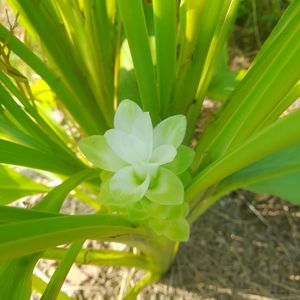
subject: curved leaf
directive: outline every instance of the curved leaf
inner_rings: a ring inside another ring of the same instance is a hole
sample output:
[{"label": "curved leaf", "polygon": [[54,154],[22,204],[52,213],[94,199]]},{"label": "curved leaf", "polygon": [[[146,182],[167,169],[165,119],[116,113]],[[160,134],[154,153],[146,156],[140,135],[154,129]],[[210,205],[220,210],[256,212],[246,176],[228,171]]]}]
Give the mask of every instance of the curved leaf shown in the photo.
[{"label": "curved leaf", "polygon": [[79,215],[77,216],[63,216],[25,221],[15,223],[0,225],[0,261],[4,261],[18,257],[27,255],[41,251],[51,247],[67,243],[88,239],[108,239],[118,235],[124,235],[131,234],[138,231],[131,227],[130,223],[123,218],[118,216],[98,215]]},{"label": "curved leaf", "polygon": [[299,142],[288,147],[284,148],[265,158],[256,162],[224,179],[218,186],[219,193],[225,193],[238,188],[242,187],[253,191],[277,195],[295,204],[299,204],[300,202],[299,184],[300,180],[300,144]]},{"label": "curved leaf", "polygon": [[4,165],[0,165],[0,204],[2,205],[7,204],[25,196],[31,195],[48,192],[50,188],[44,185],[40,184],[20,173]]}]

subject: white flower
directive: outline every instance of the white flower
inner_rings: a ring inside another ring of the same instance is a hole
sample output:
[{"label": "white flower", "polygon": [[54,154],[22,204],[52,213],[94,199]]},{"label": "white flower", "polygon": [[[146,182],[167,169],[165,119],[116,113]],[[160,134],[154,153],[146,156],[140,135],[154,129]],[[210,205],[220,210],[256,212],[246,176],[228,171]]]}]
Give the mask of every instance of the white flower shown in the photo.
[{"label": "white flower", "polygon": [[193,159],[193,151],[189,148],[185,146],[180,146],[183,140],[186,129],[186,118],[182,115],[176,115],[168,118],[159,123],[153,130],[153,127],[149,113],[143,112],[137,104],[129,100],[125,100],[120,103],[114,118],[114,129],[110,129],[103,135],[91,136],[81,141],[79,145],[80,149],[91,162],[97,167],[114,174],[102,183],[100,198],[105,204],[126,206],[131,205],[145,197],[155,203],[165,205],[175,205],[183,203],[184,199],[184,187],[177,175],[185,171],[189,166]]}]

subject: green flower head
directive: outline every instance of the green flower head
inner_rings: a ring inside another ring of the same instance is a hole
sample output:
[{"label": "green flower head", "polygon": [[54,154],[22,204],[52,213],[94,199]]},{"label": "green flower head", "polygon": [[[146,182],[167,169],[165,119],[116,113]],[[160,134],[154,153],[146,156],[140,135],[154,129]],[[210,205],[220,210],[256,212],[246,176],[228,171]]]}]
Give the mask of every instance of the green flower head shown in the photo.
[{"label": "green flower head", "polygon": [[194,155],[193,150],[185,146],[181,145],[186,131],[186,118],[182,115],[172,116],[164,120],[153,128],[149,112],[143,112],[135,102],[128,100],[123,100],[118,107],[114,119],[114,128],[109,130],[103,135],[91,136],[82,140],[78,146],[85,155],[96,167],[109,172],[101,186],[100,200],[107,205],[130,207],[142,199],[147,199],[151,202],[161,205],[181,205],[184,200],[184,187],[177,175],[182,173],[191,165]]}]

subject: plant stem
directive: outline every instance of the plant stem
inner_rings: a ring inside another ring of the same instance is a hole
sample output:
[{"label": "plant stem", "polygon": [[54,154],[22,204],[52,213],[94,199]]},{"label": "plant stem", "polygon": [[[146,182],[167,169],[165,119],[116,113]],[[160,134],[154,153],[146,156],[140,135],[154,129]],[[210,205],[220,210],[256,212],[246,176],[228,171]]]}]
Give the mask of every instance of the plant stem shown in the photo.
[{"label": "plant stem", "polygon": [[[149,258],[143,255],[135,255],[135,254],[123,251],[117,251],[105,249],[99,250],[86,249],[82,249],[78,254],[75,260],[75,263],[80,264],[90,264],[100,266],[117,266],[132,267],[141,269],[149,271],[155,273],[160,271],[157,265],[152,262]],[[43,256],[44,259],[59,260],[63,258],[65,254],[68,250],[63,248],[51,248],[46,250]]]},{"label": "plant stem", "polygon": [[129,291],[123,298],[123,300],[135,300],[137,296],[140,292],[147,284],[156,282],[157,281],[161,278],[160,277],[158,274],[149,273],[139,282],[133,287],[129,290]]}]

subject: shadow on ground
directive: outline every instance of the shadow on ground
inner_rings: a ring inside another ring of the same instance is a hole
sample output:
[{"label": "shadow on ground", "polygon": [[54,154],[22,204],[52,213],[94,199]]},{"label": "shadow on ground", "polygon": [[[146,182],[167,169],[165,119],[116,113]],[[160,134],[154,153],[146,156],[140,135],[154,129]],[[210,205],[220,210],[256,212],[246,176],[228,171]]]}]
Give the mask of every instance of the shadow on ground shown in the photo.
[{"label": "shadow on ground", "polygon": [[162,282],[146,289],[138,299],[216,299],[220,300],[231,299],[259,299],[263,300],[272,299],[285,300],[300,299],[300,216],[300,211],[298,207],[294,207],[276,198],[255,199],[255,195],[244,192],[238,192],[230,197],[225,198],[206,213],[193,227],[191,239],[188,243],[182,244],[176,260],[168,275],[164,278]]}]

